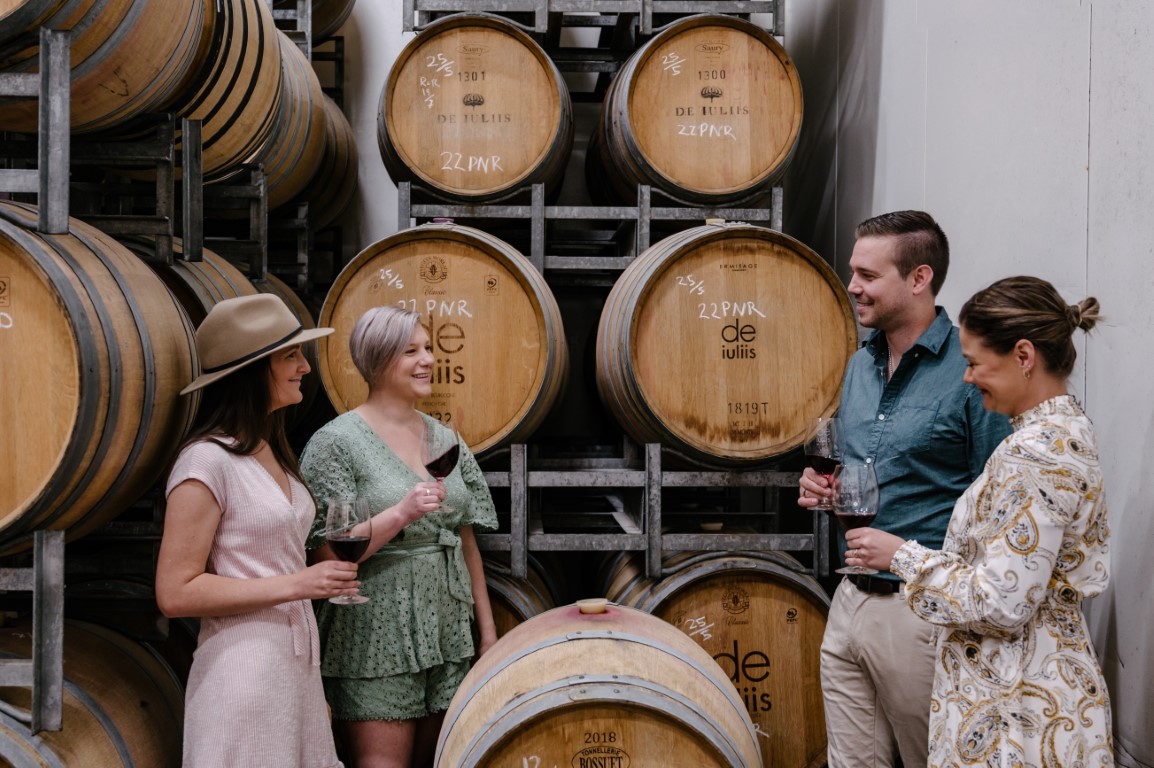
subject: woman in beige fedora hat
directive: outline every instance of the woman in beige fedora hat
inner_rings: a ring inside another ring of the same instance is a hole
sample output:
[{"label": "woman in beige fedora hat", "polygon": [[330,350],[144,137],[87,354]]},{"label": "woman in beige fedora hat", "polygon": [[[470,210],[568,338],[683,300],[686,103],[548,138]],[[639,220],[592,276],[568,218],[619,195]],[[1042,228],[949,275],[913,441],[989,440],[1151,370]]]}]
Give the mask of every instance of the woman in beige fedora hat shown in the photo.
[{"label": "woman in beige fedora hat", "polygon": [[237,766],[328,768],[342,765],[336,755],[319,673],[319,641],[310,600],[357,592],[357,565],[330,560],[307,567],[304,542],[316,508],[285,436],[282,409],[301,401],[300,380],[311,371],[301,345],[332,332],[330,327],[306,331],[282,300],[270,293],[223,300],[214,306],[195,333],[202,372],[181,394],[204,389],[195,426],[176,459],[167,484],[167,510],[157,567],[156,598],[166,617],[199,617],[202,626],[187,686],[183,751],[183,768]]},{"label": "woman in beige fedora hat", "polygon": [[[355,323],[349,338],[350,357],[370,388],[365,402],[318,429],[302,453],[302,473],[316,496],[354,496],[367,499],[376,513],[368,550],[361,562],[362,591],[372,600],[353,609],[325,604],[317,612],[324,648],[321,671],[333,718],[350,763],[360,768],[405,768],[430,766],[444,713],[477,652],[484,652],[497,638],[474,527],[497,529],[496,511],[483,475],[467,446],[459,445],[459,461],[440,483],[431,482],[426,464],[439,446],[456,441],[446,426],[415,409],[419,401],[430,396],[435,359],[419,314],[395,306],[369,308]],[[318,557],[326,557],[322,520],[316,521],[309,542]],[[475,618],[479,644],[475,649],[471,623]]]}]

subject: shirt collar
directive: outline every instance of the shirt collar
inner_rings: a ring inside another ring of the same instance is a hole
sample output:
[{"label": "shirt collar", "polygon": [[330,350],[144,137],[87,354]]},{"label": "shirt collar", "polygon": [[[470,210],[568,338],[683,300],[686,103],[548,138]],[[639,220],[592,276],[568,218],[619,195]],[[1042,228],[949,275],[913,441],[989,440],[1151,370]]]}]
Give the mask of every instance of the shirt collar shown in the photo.
[{"label": "shirt collar", "polygon": [[[953,328],[953,324],[946,310],[940,306],[936,306],[936,318],[917,340],[913,346],[920,346],[936,356],[946,344]],[[864,345],[875,358],[888,353],[888,349],[882,345],[881,339],[884,335],[883,331],[875,329],[869,335]]]}]

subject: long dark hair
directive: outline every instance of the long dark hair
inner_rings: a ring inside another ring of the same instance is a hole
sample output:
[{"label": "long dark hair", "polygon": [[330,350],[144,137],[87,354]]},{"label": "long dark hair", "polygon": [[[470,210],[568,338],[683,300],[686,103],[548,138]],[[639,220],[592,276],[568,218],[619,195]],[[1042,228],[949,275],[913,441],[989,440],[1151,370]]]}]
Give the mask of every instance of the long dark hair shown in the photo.
[{"label": "long dark hair", "polygon": [[[283,408],[270,413],[271,399],[269,383],[271,357],[243,367],[204,388],[194,425],[184,445],[201,440],[212,440],[231,453],[238,455],[251,455],[257,451],[262,440],[267,441],[280,465],[297,479],[301,479],[299,464],[286,435]],[[221,437],[231,437],[236,444],[225,443]]]}]

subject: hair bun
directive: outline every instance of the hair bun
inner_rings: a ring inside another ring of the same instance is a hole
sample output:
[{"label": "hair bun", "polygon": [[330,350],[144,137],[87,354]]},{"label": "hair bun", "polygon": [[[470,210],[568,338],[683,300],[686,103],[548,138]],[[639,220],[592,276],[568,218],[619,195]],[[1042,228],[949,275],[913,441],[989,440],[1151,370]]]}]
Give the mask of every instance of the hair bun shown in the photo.
[{"label": "hair bun", "polygon": [[1082,322],[1082,309],[1080,305],[1068,305],[1066,309],[1066,316],[1072,330],[1078,328]]}]

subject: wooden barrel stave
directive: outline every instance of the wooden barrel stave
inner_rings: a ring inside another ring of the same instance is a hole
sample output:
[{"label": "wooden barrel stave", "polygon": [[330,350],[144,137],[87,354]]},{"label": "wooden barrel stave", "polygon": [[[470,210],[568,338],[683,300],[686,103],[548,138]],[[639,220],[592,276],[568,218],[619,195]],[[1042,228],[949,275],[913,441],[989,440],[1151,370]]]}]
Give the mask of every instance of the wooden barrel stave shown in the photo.
[{"label": "wooden barrel stave", "polygon": [[[36,234],[36,207],[0,201],[0,271],[8,280],[0,341],[0,356],[12,374],[17,396],[4,398],[0,406],[11,436],[0,463],[3,518],[0,527],[5,540],[45,527],[67,531],[70,539],[78,538],[119,514],[160,476],[191,422],[194,405],[178,392],[190,379],[197,364],[191,324],[171,294],[142,261],[105,234],[72,219],[67,235]],[[40,386],[45,397],[31,397],[31,386]]]},{"label": "wooden barrel stave", "polygon": [[681,203],[710,206],[752,204],[765,197],[783,173],[796,147],[802,121],[802,95],[799,75],[784,48],[764,29],[735,17],[703,14],[685,18],[666,27],[625,62],[612,82],[603,101],[599,121],[590,138],[586,172],[593,198],[634,201],[638,184],[647,184]]},{"label": "wooden barrel stave", "polygon": [[[29,13],[38,3],[24,2],[0,19],[0,24],[18,24],[22,18],[33,24],[16,41],[0,42],[0,70],[15,73],[34,73],[39,71],[36,30],[40,25],[72,31],[71,48],[70,126],[74,134],[104,131],[147,113],[161,110],[171,97],[193,77],[211,32],[211,4],[196,0],[167,0],[161,4],[152,0],[60,0],[49,14]],[[35,132],[38,121],[38,100],[0,98],[0,130]]]},{"label": "wooden barrel stave", "polygon": [[[151,766],[175,768],[180,765],[184,691],[169,666],[152,652],[119,633],[90,623],[68,620],[64,627],[64,729],[54,732],[46,731],[33,735],[27,726],[0,712],[0,753],[22,765],[74,766]],[[26,623],[0,630],[0,658],[27,658],[30,654],[31,627]],[[0,700],[19,709],[28,709],[31,697],[29,688],[9,687],[0,690]]]},{"label": "wooden barrel stave", "polygon": [[690,639],[666,623],[633,609],[610,604],[603,614],[582,614],[576,606],[563,606],[539,615],[514,628],[475,663],[449,706],[438,743],[436,764],[439,768],[520,764],[521,760],[536,760],[542,765],[577,765],[580,756],[618,759],[605,765],[644,765],[761,766],[753,729],[736,692],[715,663]]},{"label": "wooden barrel stave", "polygon": [[820,649],[830,600],[818,581],[801,572],[801,565],[787,553],[742,551],[738,552],[681,552],[664,557],[662,578],[645,577],[643,559],[634,552],[614,560],[603,574],[606,597],[661,618],[693,638],[720,664],[738,691],[757,730],[764,764],[805,768],[819,767],[825,758],[826,742],[820,680]]},{"label": "wooden barrel stave", "polygon": [[[502,637],[514,627],[535,616],[555,607],[561,602],[563,587],[558,581],[561,575],[556,563],[547,557],[530,554],[527,559],[527,573],[524,579],[513,578],[507,554],[499,552],[485,552],[483,562],[488,590],[498,637]],[[552,570],[547,566],[546,561],[552,565]]]},{"label": "wooden barrel stave", "polygon": [[548,194],[559,188],[573,142],[573,113],[568,89],[557,68],[536,42],[510,22],[490,14],[457,14],[432,23],[403,49],[390,71],[378,108],[378,145],[392,180],[419,182],[439,198],[487,203],[505,199],[534,183],[544,183]]},{"label": "wooden barrel stave", "polygon": [[422,410],[446,421],[460,415],[462,437],[477,455],[525,438],[539,426],[560,395],[568,369],[567,349],[559,309],[543,276],[510,245],[479,230],[451,224],[429,224],[396,233],[364,249],[337,276],[322,307],[318,325],[337,329],[332,336],[319,340],[320,377],[333,406],[340,414],[363,402],[368,388],[351,362],[347,346],[353,323],[372,306],[399,305],[422,313],[434,347],[433,395],[418,404]]},{"label": "wooden barrel stave", "polygon": [[597,388],[607,408],[627,432],[641,443],[659,442],[698,465],[749,469],[800,447],[811,419],[836,410],[844,368],[856,346],[856,325],[850,301],[836,273],[808,247],[778,231],[742,224],[712,224],[693,228],[664,239],[639,256],[620,276],[604,304],[597,335]]},{"label": "wooden barrel stave", "polygon": [[337,219],[347,208],[356,194],[358,179],[358,154],[351,126],[338,105],[326,95],[322,94],[322,105],[324,113],[322,156],[316,173],[298,196],[297,201],[309,203],[309,229],[315,232],[327,226]]}]

